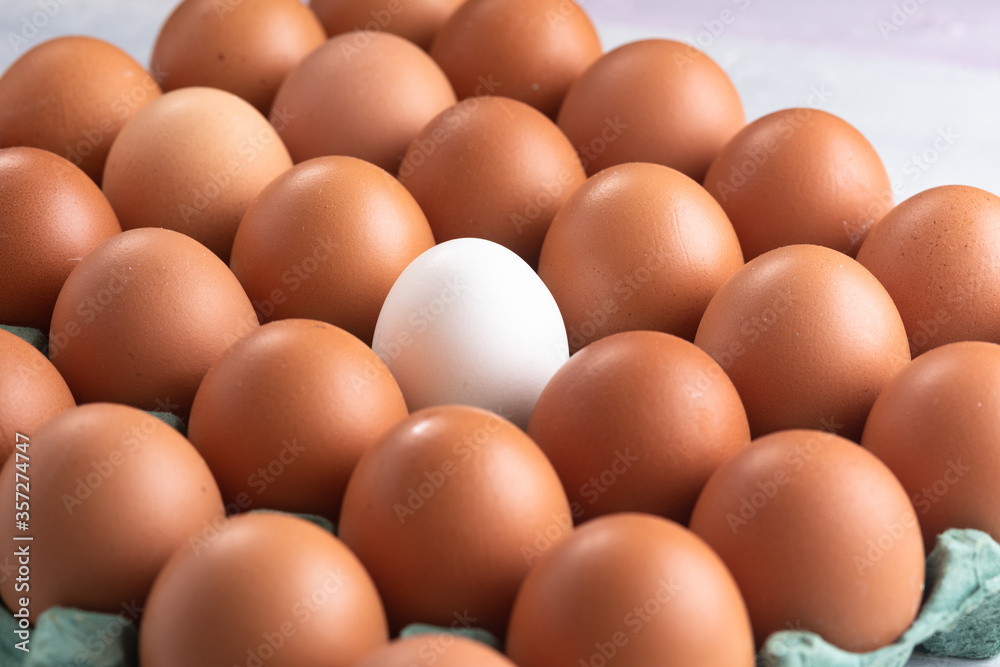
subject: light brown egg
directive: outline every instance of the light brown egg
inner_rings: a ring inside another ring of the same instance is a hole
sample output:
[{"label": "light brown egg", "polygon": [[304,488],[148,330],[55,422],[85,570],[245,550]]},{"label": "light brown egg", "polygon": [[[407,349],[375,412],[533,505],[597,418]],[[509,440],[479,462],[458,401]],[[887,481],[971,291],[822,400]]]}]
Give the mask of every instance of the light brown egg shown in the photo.
[{"label": "light brown egg", "polygon": [[[222,499],[206,464],[186,439],[164,422],[137,409],[115,404],[95,404],[69,408],[34,431],[22,457],[10,456],[0,475],[2,513],[0,535],[7,544],[23,546],[11,538],[27,535],[34,539],[24,543],[30,554],[30,591],[17,591],[15,576],[0,580],[0,592],[7,607],[15,610],[22,593],[30,592],[29,612],[32,623],[48,608],[62,606],[117,614],[123,606],[141,609],[155,577],[172,553],[214,522],[225,520]],[[28,528],[15,528],[15,473],[25,473],[14,465],[28,461],[30,509],[24,518]]]},{"label": "light brown egg", "polygon": [[660,165],[637,163],[612,167],[591,178],[574,193],[556,215],[543,244],[538,271],[558,303],[567,327],[570,349],[575,351],[598,339],[622,331],[647,329],[669,333],[691,340],[705,309],[718,288],[744,263],[736,235],[720,206],[701,186],[679,172]]},{"label": "light brown egg", "polygon": [[0,463],[6,459],[19,441],[18,434],[29,436],[46,421],[76,405],[69,388],[57,370],[46,357],[33,346],[13,333],[0,328],[0,439]]},{"label": "light brown egg", "polygon": [[704,186],[722,205],[734,227],[747,260],[778,247],[795,244],[811,244],[825,246],[855,256],[870,227],[892,208],[893,194],[888,175],[876,151],[860,132],[847,122],[827,112],[810,108],[796,108],[774,112],[751,123],[730,140],[712,163],[705,178]]},{"label": "light brown egg", "polygon": [[661,515],[685,525],[703,485],[718,466],[750,441],[748,421],[736,389],[718,363],[692,343],[659,332],[639,331],[613,335],[593,343],[573,356],[550,380],[536,403],[527,431],[551,461],[565,488],[577,521],[619,511],[638,511]]},{"label": "light brown egg", "polygon": [[663,664],[750,667],[754,664],[754,644],[746,607],[732,577],[718,556],[697,536],[675,523],[649,515],[626,513],[598,518],[582,526],[538,561],[521,586],[511,617],[506,651],[519,667],[571,667],[609,665],[620,667],[643,667]]},{"label": "light brown egg", "polygon": [[309,5],[316,14],[331,37],[355,30],[370,32],[383,31],[406,38],[424,49],[428,49],[439,29],[465,0],[310,0]]},{"label": "light brown egg", "polygon": [[930,349],[952,342],[977,340],[1000,343],[1000,310],[996,306],[1000,292],[1000,197],[984,190],[967,186],[952,185],[933,188],[920,193],[899,204],[874,226],[858,253],[858,259],[885,287],[893,299],[905,324],[912,354],[916,356]]},{"label": "light brown egg", "polygon": [[164,92],[193,85],[218,88],[235,94],[247,101],[264,114],[268,113],[278,88],[285,77],[306,56],[325,41],[326,35],[317,18],[301,0],[240,0],[236,2],[220,2],[216,0],[184,0],[174,10],[161,29],[152,52],[152,70],[165,73],[161,82]]},{"label": "light brown egg", "polygon": [[352,667],[409,667],[431,665],[438,667],[517,667],[500,653],[480,642],[450,633],[429,633],[399,639],[370,653]]},{"label": "light brown egg", "polygon": [[365,565],[380,591],[394,632],[413,621],[447,626],[458,617],[498,635],[503,633],[516,592],[534,560],[573,531],[567,498],[550,463],[532,440],[513,424],[490,412],[467,406],[440,406],[420,410],[396,426],[362,457],[349,481],[340,516],[339,535]]},{"label": "light brown egg", "polygon": [[321,515],[336,521],[349,476],[358,460],[385,432],[408,416],[405,400],[385,365],[368,346],[342,329],[317,321],[300,319],[271,322],[228,349],[207,373],[195,396],[188,428],[188,437],[205,458],[218,481],[225,501],[239,509],[266,508]]},{"label": "light brown egg", "polygon": [[324,155],[343,155],[361,158],[395,174],[405,151],[421,129],[438,114],[455,103],[456,98],[447,78],[430,56],[408,40],[383,32],[354,31],[331,38],[302,61],[287,77],[277,93],[270,118],[296,163]]},{"label": "light brown egg", "polygon": [[387,642],[386,618],[375,587],[357,558],[335,537],[305,519],[273,513],[251,513],[222,522],[214,532],[177,550],[158,576],[145,609],[139,633],[139,658],[143,667],[218,667],[222,665],[267,665],[271,667],[346,667]]},{"label": "light brown egg", "polygon": [[867,451],[848,440],[820,431],[781,431],[756,440],[750,446],[723,464],[709,480],[694,510],[690,529],[706,540],[728,566],[746,600],[758,646],[773,632],[790,629],[811,631],[844,650],[863,653],[894,643],[913,622],[920,605],[924,582],[924,553],[918,523],[906,492],[887,467]]},{"label": "light brown egg", "polygon": [[0,147],[31,146],[51,151],[68,159],[100,185],[108,151],[123,126],[143,108],[161,95],[157,72],[149,73],[125,52],[109,43],[89,37],[67,36],[44,42],[21,56],[0,78]]},{"label": "light brown egg", "polygon": [[26,147],[0,149],[0,294],[0,323],[48,330],[53,308],[60,289],[73,267],[95,247],[121,230],[114,212],[100,190],[86,174],[62,158],[48,151]]},{"label": "light brown egg", "polygon": [[341,155],[311,159],[280,175],[254,200],[239,227],[233,246],[231,268],[245,289],[262,321],[296,317],[323,320],[345,329],[370,344],[382,304],[396,279],[411,261],[434,244],[434,238],[423,212],[410,194],[387,172],[362,160]]},{"label": "light brown egg", "polygon": [[103,188],[124,229],[159,227],[184,233],[202,243],[227,262],[238,225],[251,202],[270,181],[292,166],[288,152],[267,120],[248,103],[232,94],[210,88],[185,88],[168,93],[146,108],[121,132],[108,157]]},{"label": "light brown egg", "polygon": [[933,549],[938,535],[950,528],[982,530],[1000,542],[1000,446],[1000,345],[982,342],[961,342],[944,345],[918,357],[887,384],[873,406],[860,443],[884,462],[901,482],[913,502],[923,533],[925,549],[928,553]]},{"label": "light brown egg", "polygon": [[745,116],[738,93],[724,71],[706,55],[692,46],[671,40],[653,39],[626,44],[604,55],[582,74],[569,90],[559,113],[558,124],[577,149],[589,175],[608,167],[628,162],[650,162],[669,166],[701,182],[711,162],[733,135],[744,126]]},{"label": "light brown egg", "polygon": [[910,361],[904,326],[888,293],[864,267],[842,253],[821,246],[797,245],[775,249],[754,259],[734,274],[716,293],[703,316],[694,341],[723,367],[740,393],[754,437],[789,428],[823,429],[857,441],[869,411],[884,384]]},{"label": "light brown egg", "polygon": [[459,103],[441,114],[422,129],[408,149],[399,171],[399,178],[424,210],[438,243],[461,237],[476,237],[494,241],[514,251],[532,266],[537,265],[540,248],[553,218],[562,205],[586,179],[583,168],[571,145],[555,124],[536,110],[518,101],[500,97],[475,97]]},{"label": "light brown egg", "polygon": [[602,55],[598,34],[583,8],[572,0],[466,0],[441,28],[430,50],[431,55],[447,75],[459,99],[485,95],[500,95],[525,102],[551,118],[555,118],[570,86]]},{"label": "light brown egg", "polygon": [[50,357],[79,402],[112,401],[151,410],[171,411],[185,417],[204,374],[230,345],[259,328],[252,306],[235,277],[211,251],[183,234],[164,229],[138,229],[119,234],[100,245],[77,266],[66,281],[56,303],[49,337]]}]

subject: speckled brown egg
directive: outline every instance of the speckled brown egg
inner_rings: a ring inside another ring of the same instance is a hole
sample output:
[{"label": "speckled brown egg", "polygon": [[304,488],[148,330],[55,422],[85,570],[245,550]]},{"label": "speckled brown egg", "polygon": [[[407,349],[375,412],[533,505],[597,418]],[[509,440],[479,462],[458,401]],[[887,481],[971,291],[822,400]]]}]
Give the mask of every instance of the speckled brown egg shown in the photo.
[{"label": "speckled brown egg", "polygon": [[343,155],[361,158],[395,174],[405,151],[419,131],[438,114],[456,102],[455,95],[445,75],[427,53],[406,39],[383,32],[352,31],[330,39],[307,57],[288,75],[277,93],[270,118],[296,163],[324,155]]},{"label": "speckled brown egg", "polygon": [[812,631],[839,648],[861,654],[894,643],[913,622],[921,603],[925,572],[923,544],[912,504],[893,473],[868,451],[843,438],[821,431],[796,430],[774,433],[759,439],[721,466],[711,478],[697,501],[690,527],[714,549],[730,569],[745,598],[758,646],[773,632],[790,629]]},{"label": "speckled brown egg", "polygon": [[534,408],[527,432],[544,451],[559,475],[578,521],[618,511],[639,511],[660,515],[686,525],[698,494],[715,468],[750,441],[749,425],[739,395],[723,369],[707,354],[689,342],[667,334],[637,330],[613,335],[596,342],[571,357],[547,384]]},{"label": "speckled brown egg", "polygon": [[582,74],[568,91],[558,116],[558,124],[577,149],[589,175],[611,166],[629,162],[652,162],[672,167],[701,182],[712,160],[745,123],[745,114],[738,93],[724,71],[706,55],[690,45],[670,40],[653,39],[626,44],[604,55]]},{"label": "speckled brown egg", "polygon": [[825,246],[855,256],[870,227],[893,206],[893,194],[888,175],[876,151],[858,130],[837,116],[812,108],[796,108],[774,112],[749,124],[728,142],[712,163],[705,178],[704,186],[720,203],[734,226],[747,260],[778,247],[795,244],[811,244]]},{"label": "speckled brown egg", "polygon": [[161,82],[164,92],[193,85],[218,88],[235,94],[247,101],[264,114],[268,113],[278,88],[285,77],[306,56],[325,41],[326,35],[316,16],[299,0],[240,0],[236,2],[220,2],[216,0],[184,0],[174,10],[161,29],[152,52],[152,70],[165,73]]},{"label": "speckled brown egg", "polygon": [[422,129],[410,146],[400,167],[399,178],[421,206],[439,243],[461,237],[476,237],[494,241],[512,250],[533,266],[537,265],[540,248],[554,215],[586,178],[583,168],[571,145],[555,124],[539,112],[523,103],[502,97],[475,97],[459,103],[441,114]]},{"label": "speckled brown egg", "polygon": [[270,181],[292,166],[288,152],[267,120],[248,103],[232,94],[210,88],[184,88],[166,94],[138,114],[120,134],[108,156],[103,188],[124,229],[159,227],[184,233],[208,247],[224,261],[228,261],[236,230],[250,203]]},{"label": "speckled brown egg", "polygon": [[0,323],[47,330],[58,293],[70,271],[95,247],[121,230],[114,212],[100,190],[86,174],[64,159],[48,151],[26,147],[0,149],[0,295]]},{"label": "speckled brown egg", "polygon": [[100,185],[108,151],[123,126],[143,108],[162,93],[157,81],[163,74],[154,70],[152,75],[122,50],[102,40],[80,36],[67,36],[44,42],[21,56],[0,78],[0,147],[31,146],[51,151],[68,159]]},{"label": "speckled brown egg", "polygon": [[950,528],[981,530],[1000,540],[1000,445],[1000,345],[982,342],[960,342],[941,346],[917,358],[887,384],[873,406],[860,443],[883,461],[901,482],[913,502],[922,529],[926,552],[931,551],[939,534]]},{"label": "speckled brown egg", "polygon": [[269,323],[228,349],[207,373],[195,396],[188,427],[188,436],[207,461],[219,483],[225,501],[241,509],[262,508],[317,514],[336,520],[347,481],[359,458],[390,428],[408,416],[405,399],[385,365],[366,344],[341,329],[315,320],[292,319]]},{"label": "speckled brown egg", "polygon": [[[116,404],[94,404],[70,408],[35,430],[24,452],[28,459],[9,457],[0,475],[2,513],[0,535],[10,545],[15,535],[30,535],[30,617],[33,624],[41,613],[55,605],[115,614],[124,607],[141,609],[157,574],[174,551],[225,517],[222,500],[208,467],[188,441],[169,425],[140,410]],[[30,510],[27,517],[17,516],[28,524],[28,529],[15,529],[15,473],[24,473],[14,465],[28,460]],[[21,594],[12,575],[0,581],[0,592],[7,607],[14,609]]]},{"label": "speckled brown egg", "polygon": [[528,575],[517,596],[507,638],[507,653],[519,667],[579,667],[583,665],[614,665],[620,667],[643,667],[663,664],[750,667],[754,664],[754,644],[746,607],[734,580],[719,557],[697,536],[673,522],[644,514],[624,513],[599,518],[584,525],[542,557]]},{"label": "speckled brown egg", "polygon": [[46,421],[76,405],[69,388],[57,370],[43,354],[28,342],[6,330],[0,328],[0,439],[0,462],[5,461],[19,440],[17,433],[29,436]]},{"label": "speckled brown egg", "polygon": [[422,665],[433,665],[439,667],[517,667],[499,652],[481,642],[466,638],[458,634],[433,632],[399,639],[370,653],[352,667],[412,667]]},{"label": "speckled brown egg", "polygon": [[384,31],[408,39],[424,49],[428,49],[438,31],[444,23],[465,0],[310,0],[309,5],[316,14],[331,37],[355,30],[370,32]]},{"label": "speckled brown egg", "polygon": [[572,0],[466,0],[441,28],[430,50],[431,55],[448,76],[459,99],[485,95],[500,95],[525,102],[554,119],[570,86],[601,56],[602,50],[598,34],[583,8]]},{"label": "speckled brown egg", "polygon": [[769,251],[741,267],[716,293],[703,316],[694,341],[724,368],[742,397],[754,438],[781,429],[804,428],[829,430],[857,441],[870,408],[884,385],[910,360],[905,328],[888,293],[864,267],[842,253],[821,246],[795,245]]},{"label": "speckled brown egg", "polygon": [[516,592],[533,561],[573,530],[568,502],[555,471],[536,444],[516,426],[494,413],[467,406],[439,406],[418,411],[392,429],[362,457],[349,481],[340,516],[339,535],[365,565],[379,589],[394,632],[413,621],[448,626],[458,614],[476,619],[474,625],[502,635]]},{"label": "speckled brown egg", "polygon": [[408,191],[384,170],[362,160],[340,155],[307,160],[278,177],[253,202],[241,223],[233,245],[231,265],[263,321],[295,317],[322,320],[337,325],[370,344],[382,304],[396,279],[411,261],[435,243],[425,215]]},{"label": "speckled brown egg", "polygon": [[637,163],[612,167],[591,178],[570,197],[554,219],[543,244],[537,271],[559,304],[567,329],[571,350],[577,350],[598,339],[621,331],[649,329],[669,333],[691,340],[705,309],[718,288],[744,263],[736,235],[722,208],[701,186],[679,172],[661,165]]},{"label": "speckled brown egg", "polygon": [[881,282],[892,297],[902,317],[914,356],[941,345],[957,341],[978,340],[1000,343],[1000,310],[996,306],[1000,296],[1000,197],[984,190],[967,186],[952,185],[933,188],[920,193],[899,204],[873,227],[858,253],[858,260]]},{"label": "speckled brown egg", "polygon": [[139,656],[143,667],[217,667],[221,665],[267,665],[271,667],[347,667],[387,642],[386,618],[374,585],[357,558],[334,536],[302,518],[272,513],[254,513],[223,522],[214,533],[177,550],[157,578],[146,605],[139,634]]},{"label": "speckled brown egg", "polygon": [[49,355],[79,402],[110,401],[186,415],[202,378],[214,362],[233,343],[259,328],[253,308],[236,278],[220,260],[205,247],[186,236],[169,230],[145,228],[124,232],[98,246],[70,273],[56,303],[49,336]]}]

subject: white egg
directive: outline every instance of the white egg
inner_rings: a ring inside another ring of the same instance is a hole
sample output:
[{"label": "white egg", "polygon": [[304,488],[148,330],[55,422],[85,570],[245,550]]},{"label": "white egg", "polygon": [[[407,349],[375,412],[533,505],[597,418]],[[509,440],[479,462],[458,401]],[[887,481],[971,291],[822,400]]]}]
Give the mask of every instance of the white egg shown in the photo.
[{"label": "white egg", "polygon": [[397,380],[410,410],[443,404],[466,404],[492,410],[525,428],[542,388],[568,358],[567,332],[557,304],[540,278],[517,254],[494,242],[473,238],[461,238],[439,244],[420,255],[397,278],[382,307],[374,334],[373,347]]}]

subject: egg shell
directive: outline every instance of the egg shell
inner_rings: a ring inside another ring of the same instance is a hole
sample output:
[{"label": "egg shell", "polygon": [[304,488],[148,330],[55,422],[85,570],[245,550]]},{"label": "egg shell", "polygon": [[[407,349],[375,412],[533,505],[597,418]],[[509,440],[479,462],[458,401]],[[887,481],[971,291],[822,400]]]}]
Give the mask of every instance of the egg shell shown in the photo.
[{"label": "egg shell", "polygon": [[18,434],[29,436],[46,421],[76,405],[71,392],[60,374],[47,358],[33,346],[11,332],[0,329],[0,439],[0,462],[5,461],[14,450],[15,444],[23,440]]},{"label": "egg shell", "polygon": [[858,260],[881,282],[892,297],[903,319],[913,356],[947,343],[972,340],[1000,343],[1000,311],[996,307],[1000,294],[1000,196],[969,186],[951,185],[932,188],[913,196],[892,209],[872,229],[858,253]]},{"label": "egg shell", "polygon": [[163,24],[154,46],[151,61],[153,70],[163,72],[162,87],[166,91],[193,86],[203,86],[226,90],[246,100],[264,114],[268,113],[278,88],[285,77],[301,60],[326,40],[326,34],[318,19],[301,0],[243,0],[221,3],[216,0],[183,0]]},{"label": "egg shell", "polygon": [[610,168],[592,177],[571,196],[557,214],[543,243],[538,272],[559,304],[567,329],[571,349],[575,351],[600,338],[620,331],[649,329],[674,334],[690,340],[713,294],[744,263],[737,238],[723,210],[701,186],[677,171],[660,165],[635,163]]},{"label": "egg shell", "polygon": [[518,586],[538,556],[573,531],[569,505],[554,469],[534,442],[513,424],[486,410],[465,406],[439,406],[418,411],[389,431],[358,463],[346,489],[339,525],[339,534],[370,572],[382,596],[394,632],[413,621],[446,626],[454,621],[455,613],[476,619],[475,625],[502,636]]},{"label": "egg shell", "polygon": [[796,244],[823,245],[855,257],[869,230],[893,205],[893,192],[887,172],[874,148],[857,129],[842,119],[819,109],[796,108],[774,112],[750,123],[730,140],[711,164],[704,182],[705,188],[719,201],[734,227],[747,260],[778,247]]},{"label": "egg shell", "polygon": [[114,212],[100,190],[86,174],[66,160],[48,151],[27,147],[0,149],[0,250],[0,323],[47,330],[59,291],[74,266],[95,247],[121,230]]},{"label": "egg shell", "polygon": [[276,95],[270,119],[278,131],[296,163],[324,155],[345,155],[364,159],[395,175],[405,151],[421,129],[437,115],[457,101],[445,75],[427,53],[403,38],[383,32],[352,31],[330,39],[304,59],[286,78]]},{"label": "egg shell", "polygon": [[511,617],[506,651],[519,667],[578,667],[582,665],[613,664],[619,667],[641,667],[653,664],[754,666],[754,646],[747,610],[734,581],[724,564],[701,539],[677,524],[650,515],[625,513],[602,517],[586,523],[540,558],[521,586]]},{"label": "egg shell", "polygon": [[583,8],[571,0],[466,0],[441,28],[430,50],[430,54],[448,76],[459,99],[485,95],[500,95],[525,102],[551,118],[555,118],[571,84],[602,55],[602,49],[597,32]]},{"label": "egg shell", "polygon": [[152,410],[170,411],[186,417],[198,386],[208,369],[230,345],[258,328],[258,322],[248,298],[228,268],[205,247],[185,235],[168,230],[146,228],[123,232],[101,244],[77,265],[64,284],[55,306],[49,338],[49,355],[79,402],[112,401]]},{"label": "egg shell", "polygon": [[[189,442],[170,426],[149,414],[126,406],[102,403],[69,408],[34,431],[25,452],[29,462],[30,492],[29,531],[15,530],[15,482],[25,458],[9,457],[0,474],[3,514],[0,520],[0,534],[10,545],[14,536],[30,535],[30,619],[33,624],[44,611],[56,605],[115,614],[126,604],[142,608],[154,578],[175,549],[187,546],[188,540],[224,517],[222,498],[206,464]],[[9,609],[21,608],[16,602],[25,592],[17,590],[14,576],[0,581],[0,594]]]},{"label": "egg shell", "polygon": [[625,44],[604,55],[586,70],[569,89],[558,116],[558,124],[577,148],[588,174],[592,175],[610,166],[630,162],[650,162],[672,167],[701,183],[711,162],[724,146],[745,124],[745,116],[738,93],[724,71],[706,55],[691,45],[665,39],[652,39]]},{"label": "egg shell", "polygon": [[403,37],[424,49],[428,49],[437,33],[444,23],[465,0],[310,0],[309,5],[318,17],[331,37],[350,31],[361,30],[370,32],[383,31]]},{"label": "egg shell", "polygon": [[407,190],[383,170],[358,158],[330,156],[307,160],[279,176],[252,202],[237,231],[230,264],[263,321],[297,317],[323,320],[343,328],[370,344],[382,304],[396,279],[411,261],[434,245],[434,238],[423,211]]},{"label": "egg shell", "polygon": [[408,416],[404,398],[390,372],[366,344],[341,329],[315,320],[290,319],[267,324],[228,349],[207,373],[195,396],[188,427],[188,437],[203,455],[219,483],[225,502],[241,509],[266,508],[321,515],[336,521],[347,481],[359,458],[390,428]]},{"label": "egg shell", "polygon": [[619,511],[638,511],[661,515],[686,525],[699,492],[717,466],[751,441],[748,422],[736,388],[716,361],[690,342],[659,332],[637,331],[611,335],[576,353],[550,380],[539,398],[526,431],[548,456],[561,479],[577,521]]},{"label": "egg shell", "polygon": [[373,583],[358,560],[337,538],[302,518],[270,513],[254,513],[223,521],[215,535],[179,549],[159,573],[145,609],[139,635],[139,658],[143,667],[203,667],[260,663],[275,667],[347,667],[388,641],[385,614]]},{"label": "egg shell", "polygon": [[202,243],[227,263],[237,228],[251,202],[271,180],[292,166],[288,152],[267,120],[247,102],[231,94],[216,89],[191,87],[169,92],[140,112],[120,134],[109,154],[103,184],[104,191],[125,230],[143,227],[159,227],[184,233]]},{"label": "egg shell", "polygon": [[352,667],[411,667],[415,665],[433,664],[439,667],[468,667],[472,664],[476,667],[517,667],[500,653],[482,643],[456,634],[446,633],[429,633],[399,639],[370,653]]},{"label": "egg shell", "polygon": [[917,358],[886,385],[873,406],[860,443],[886,464],[900,481],[912,500],[923,532],[925,551],[931,552],[939,534],[950,528],[982,530],[1000,542],[1000,453],[1000,345],[981,342],[961,342],[940,346]]},{"label": "egg shell", "polygon": [[918,522],[907,494],[890,470],[867,450],[839,436],[821,431],[791,430],[766,435],[718,467],[698,499],[691,521],[691,529],[708,542],[729,567],[746,600],[758,646],[773,632],[790,629],[813,631],[832,644],[847,651],[866,653],[895,642],[912,623],[920,606],[924,582],[924,553]]},{"label": "egg shell", "polygon": [[446,241],[423,253],[406,268],[394,284],[381,310],[373,339],[373,348],[397,380],[411,411],[434,405],[455,403],[478,406],[501,414],[520,426],[526,426],[539,395],[550,378],[568,358],[566,334],[555,300],[532,269],[512,252],[493,242],[471,238]]},{"label": "egg shell", "polygon": [[157,72],[151,74],[125,52],[113,45],[95,38],[69,35],[43,42],[20,57],[0,78],[0,148],[14,146],[30,146],[51,151],[70,160],[100,185],[108,152],[120,131],[139,111],[161,95]]},{"label": "egg shell", "polygon": [[750,261],[721,286],[705,311],[694,341],[723,367],[740,393],[754,437],[789,428],[824,429],[857,441],[872,404],[884,386],[910,359],[903,323],[888,293],[866,269],[844,254],[822,246],[796,245],[772,250]]},{"label": "egg shell", "polygon": [[518,101],[499,97],[472,97],[446,110],[422,129],[408,149],[399,170],[399,178],[424,210],[438,242],[464,237],[485,238],[511,249],[532,266],[536,266],[543,241],[553,217],[570,196],[587,178],[572,146],[556,125],[536,110]]}]

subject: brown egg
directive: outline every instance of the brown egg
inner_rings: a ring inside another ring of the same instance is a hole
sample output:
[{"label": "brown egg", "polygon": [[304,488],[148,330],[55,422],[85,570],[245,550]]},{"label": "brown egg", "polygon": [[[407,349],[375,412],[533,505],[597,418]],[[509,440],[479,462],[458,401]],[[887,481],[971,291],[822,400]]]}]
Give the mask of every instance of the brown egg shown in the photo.
[{"label": "brown egg", "polygon": [[922,192],[899,204],[874,226],[858,253],[858,260],[881,282],[892,297],[902,317],[914,356],[947,343],[974,340],[1000,343],[1000,310],[996,307],[1000,292],[1000,197],[978,188],[954,185],[938,187]]},{"label": "brown egg", "polygon": [[[54,605],[116,614],[124,606],[141,608],[158,572],[176,548],[224,517],[223,502],[208,467],[187,440],[164,422],[137,409],[115,404],[93,404],[68,409],[36,429],[21,456],[10,456],[0,475],[2,513],[0,535],[8,545],[18,535],[34,538],[22,544],[28,549],[30,564],[30,589],[16,588],[15,576],[4,577],[0,584],[0,593],[9,609],[18,610],[20,597],[30,590],[30,622]],[[15,530],[15,473],[26,474],[30,479],[30,511],[16,517],[29,525]]]},{"label": "brown egg", "polygon": [[20,439],[17,434],[31,436],[41,424],[76,405],[69,388],[59,373],[47,358],[32,345],[13,333],[0,328],[0,439],[0,463],[4,462]]},{"label": "brown egg", "polygon": [[100,185],[108,151],[122,127],[146,105],[161,95],[158,79],[162,74],[154,71],[152,76],[125,52],[109,43],[89,37],[69,36],[44,42],[21,56],[0,78],[0,147],[31,146],[51,151],[68,159]]},{"label": "brown egg", "polygon": [[259,327],[252,307],[234,275],[208,249],[183,234],[161,229],[138,229],[119,234],[100,245],[75,267],[60,292],[52,319],[49,355],[79,402],[111,401],[186,415],[203,376],[230,345]]},{"label": "brown egg", "polygon": [[456,99],[447,78],[430,56],[409,41],[388,33],[355,31],[333,37],[303,60],[287,77],[277,93],[271,114],[271,121],[283,139],[296,163],[324,155],[347,155],[370,161],[395,175],[405,151],[419,131],[438,114],[455,103]]},{"label": "brown egg", "polygon": [[47,331],[58,292],[73,267],[95,247],[121,230],[113,210],[97,186],[80,170],[62,158],[48,151],[26,147],[0,149],[0,292],[4,295],[0,303],[0,322],[10,325],[28,326]]},{"label": "brown egg", "polygon": [[507,638],[507,653],[519,667],[575,667],[672,665],[750,667],[754,664],[754,645],[747,610],[734,581],[721,560],[695,534],[665,519],[641,514],[615,514],[590,521],[542,557],[528,575],[517,596]]},{"label": "brown egg", "polygon": [[480,642],[450,633],[428,633],[400,639],[370,653],[361,661],[354,663],[353,667],[420,667],[432,665],[439,667],[517,667],[500,653]]},{"label": "brown egg", "polygon": [[385,603],[391,627],[397,630],[413,621],[447,626],[457,617],[468,620],[471,625],[502,635],[519,585],[538,556],[573,531],[568,503],[555,471],[534,442],[513,424],[490,412],[467,406],[440,406],[420,410],[395,427],[362,457],[349,481],[340,516],[339,534],[372,575]]},{"label": "brown egg", "polygon": [[139,635],[139,658],[143,667],[218,667],[222,665],[267,665],[271,667],[346,667],[387,642],[386,616],[370,577],[354,555],[335,537],[305,519],[273,513],[256,513],[229,519],[207,538],[192,541],[191,548],[179,548],[157,578],[144,613]]},{"label": "brown egg", "polygon": [[321,515],[336,521],[347,481],[359,458],[389,429],[408,415],[404,398],[385,365],[366,344],[335,326],[312,320],[285,320],[268,324],[228,349],[207,373],[196,394],[188,427],[188,438],[201,451],[219,484],[225,501],[241,509],[261,507]]},{"label": "brown egg", "polygon": [[924,581],[924,552],[915,512],[902,486],[880,461],[857,444],[832,434],[818,431],[799,430],[779,432],[760,438],[721,466],[709,480],[694,510],[690,529],[706,540],[728,565],[746,600],[758,646],[772,633],[781,630],[809,630],[846,651],[868,652],[895,642],[913,621],[920,606]]},{"label": "brown egg", "polygon": [[440,28],[464,0],[310,0],[309,5],[319,18],[330,37],[355,30],[362,30],[369,33],[383,31],[403,37],[427,50]]},{"label": "brown egg", "polygon": [[277,90],[286,75],[304,58],[325,41],[326,35],[317,18],[301,0],[240,0],[236,2],[220,2],[216,0],[184,0],[174,10],[161,29],[152,52],[152,70],[165,73],[161,83],[165,91],[192,86],[203,86],[221,89],[237,95],[247,101],[264,114],[268,113]]},{"label": "brown egg", "polygon": [[1000,542],[1000,449],[997,445],[1000,440],[1000,345],[981,342],[963,342],[944,345],[918,357],[887,384],[873,406],[860,442],[887,465],[901,482],[913,502],[923,533],[925,549],[928,553],[933,549],[938,535],[950,528],[979,529]]},{"label": "brown egg", "polygon": [[771,113],[746,126],[729,141],[712,163],[705,178],[704,186],[722,205],[734,227],[747,260],[778,247],[795,244],[814,244],[833,248],[853,257],[873,224],[892,208],[893,194],[888,175],[876,151],[859,131],[842,119],[818,109],[796,108]]},{"label": "brown egg", "polygon": [[601,56],[602,50],[598,34],[584,10],[573,0],[469,0],[460,6],[441,28],[430,50],[431,55],[447,75],[459,99],[485,95],[500,95],[525,102],[554,119],[570,86]]},{"label": "brown egg", "polygon": [[575,519],[583,520],[618,511],[638,511],[661,515],[686,524],[698,495],[714,469],[751,440],[745,411],[734,385],[715,361],[692,343],[659,332],[637,331],[611,335],[576,353],[550,380],[536,403],[527,431],[551,461],[566,489]]},{"label": "brown egg", "polygon": [[231,265],[263,321],[297,317],[321,320],[338,325],[370,344],[382,304],[396,279],[411,261],[435,243],[424,214],[407,190],[386,172],[362,160],[340,155],[312,159],[285,172],[268,185],[251,205],[239,227],[233,246]]},{"label": "brown egg", "polygon": [[647,329],[670,333],[691,340],[707,305],[718,288],[744,263],[735,233],[721,208],[699,184],[675,170],[659,165],[635,163],[617,166],[588,179],[568,200],[555,217],[542,248],[538,272],[557,301],[567,327],[571,350],[577,350],[596,340],[621,331]]},{"label": "brown egg", "polygon": [[797,245],[775,249],[753,260],[733,275],[718,291],[703,315],[694,341],[725,369],[742,397],[753,437],[788,428],[809,428],[831,431],[857,441],[869,411],[884,384],[910,361],[904,327],[888,293],[864,267],[842,253],[821,246]]},{"label": "brown egg", "polygon": [[571,145],[555,124],[537,111],[518,101],[500,97],[475,97],[462,102],[442,113],[421,130],[407,152],[399,169],[399,178],[424,210],[438,242],[464,237],[476,237],[494,241],[512,250],[533,266],[537,265],[540,248],[553,217],[566,200],[587,178]]},{"label": "brown egg", "polygon": [[168,93],[137,115],[120,134],[108,157],[103,188],[124,229],[160,227],[181,232],[199,241],[227,262],[238,225],[251,202],[270,181],[292,166],[288,152],[266,119],[248,103],[232,94],[209,88],[186,88]]},{"label": "brown egg", "polygon": [[745,116],[737,91],[723,70],[707,56],[690,45],[664,39],[653,39],[626,44],[604,55],[582,74],[569,90],[559,113],[558,124],[576,147],[590,175],[611,166],[629,162],[650,162],[669,166],[700,182],[704,177],[710,163],[734,134],[744,126]]}]

